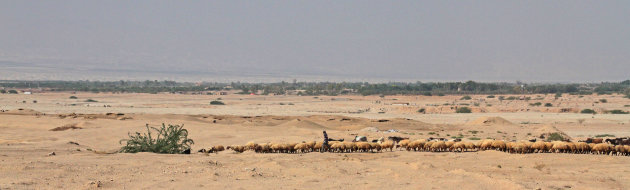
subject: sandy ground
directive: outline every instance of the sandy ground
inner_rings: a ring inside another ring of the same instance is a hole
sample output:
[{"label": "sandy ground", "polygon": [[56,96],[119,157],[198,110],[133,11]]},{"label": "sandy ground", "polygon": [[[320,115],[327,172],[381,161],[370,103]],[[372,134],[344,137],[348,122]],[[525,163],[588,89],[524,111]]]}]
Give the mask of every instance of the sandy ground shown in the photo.
[{"label": "sandy ground", "polygon": [[[389,96],[382,98],[375,96],[345,96],[323,97],[229,95],[225,96],[158,94],[37,93],[32,95],[0,95],[0,126],[0,189],[90,189],[94,188],[129,189],[322,189],[364,189],[389,188],[440,189],[630,189],[630,157],[616,156],[560,154],[532,154],[522,155],[491,151],[456,153],[435,153],[398,151],[378,153],[355,153],[259,154],[248,152],[240,154],[228,150],[217,154],[165,155],[148,153],[130,154],[102,154],[120,149],[119,139],[126,138],[128,132],[143,131],[145,123],[155,127],[163,123],[184,124],[195,143],[192,148],[196,150],[214,145],[244,144],[250,141],[263,142],[295,142],[321,140],[321,130],[327,130],[332,138],[350,139],[356,135],[364,135],[371,139],[390,136],[418,138],[462,136],[465,140],[491,138],[509,140],[526,140],[551,132],[560,132],[576,140],[603,134],[630,136],[630,115],[580,114],[576,112],[587,107],[598,111],[615,109],[630,110],[630,100],[619,95],[587,96],[582,97],[566,95],[556,100],[552,95],[528,95],[532,100],[498,100],[479,95],[470,100],[460,100],[461,96]],[[468,106],[473,109],[473,114],[455,114],[452,107]],[[533,102],[552,103],[554,107],[530,106]],[[228,105],[214,106],[208,103],[219,98]],[[50,130],[61,126],[74,126],[80,128],[57,131]],[[608,103],[595,103],[601,99],[607,99]],[[416,112],[421,108],[427,110],[426,114]],[[389,129],[395,129],[400,132],[385,133]],[[84,102],[88,98],[99,102]],[[75,95],[79,99],[68,99]]]}]

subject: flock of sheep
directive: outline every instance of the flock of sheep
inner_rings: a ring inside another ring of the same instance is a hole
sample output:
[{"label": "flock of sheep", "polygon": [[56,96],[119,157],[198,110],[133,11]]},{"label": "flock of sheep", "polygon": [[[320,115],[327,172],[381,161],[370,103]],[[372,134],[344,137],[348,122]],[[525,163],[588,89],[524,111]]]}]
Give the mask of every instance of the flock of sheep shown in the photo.
[{"label": "flock of sheep", "polygon": [[463,142],[432,140],[421,139],[412,141],[406,139],[398,142],[394,141],[382,139],[376,142],[331,142],[329,147],[322,148],[324,142],[318,142],[314,141],[298,143],[259,143],[250,142],[244,145],[235,145],[224,147],[220,145],[212,147],[208,149],[202,149],[198,152],[210,153],[222,151],[228,149],[241,153],[247,151],[254,151],[257,153],[299,153],[318,152],[322,151],[339,153],[362,152],[370,152],[393,151],[394,149],[412,151],[441,152],[465,152],[491,150],[503,151],[503,152],[524,154],[529,153],[562,153],[585,154],[598,154],[624,156],[630,156],[630,145],[613,145],[605,143],[567,142],[562,141],[544,142],[540,141],[536,142],[523,141],[519,142],[508,142],[501,140],[492,140],[488,139],[479,141],[475,143],[471,142]]}]

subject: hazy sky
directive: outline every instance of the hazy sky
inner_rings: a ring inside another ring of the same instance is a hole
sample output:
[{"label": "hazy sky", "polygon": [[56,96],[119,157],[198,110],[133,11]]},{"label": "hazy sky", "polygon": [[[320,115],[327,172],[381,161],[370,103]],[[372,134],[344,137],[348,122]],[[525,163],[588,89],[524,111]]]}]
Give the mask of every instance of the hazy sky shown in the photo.
[{"label": "hazy sky", "polygon": [[156,79],[212,80],[216,78],[258,80],[267,77],[278,79],[360,80],[453,81],[470,80],[487,81],[614,81],[630,79],[630,1],[444,1],[234,1],[42,1],[0,0],[0,79],[117,79],[121,78]]}]

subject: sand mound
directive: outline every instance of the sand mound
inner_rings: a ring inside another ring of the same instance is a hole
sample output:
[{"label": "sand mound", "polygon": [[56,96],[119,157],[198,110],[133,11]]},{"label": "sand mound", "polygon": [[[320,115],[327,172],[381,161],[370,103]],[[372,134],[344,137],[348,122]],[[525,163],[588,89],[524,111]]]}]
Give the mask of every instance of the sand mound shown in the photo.
[{"label": "sand mound", "polygon": [[78,124],[74,123],[76,124],[69,124],[59,127],[55,127],[57,128],[50,129],[50,131],[63,131],[71,129],[82,129],[82,127],[77,126]]},{"label": "sand mound", "polygon": [[501,117],[481,117],[467,123],[467,125],[514,125],[511,122]]}]

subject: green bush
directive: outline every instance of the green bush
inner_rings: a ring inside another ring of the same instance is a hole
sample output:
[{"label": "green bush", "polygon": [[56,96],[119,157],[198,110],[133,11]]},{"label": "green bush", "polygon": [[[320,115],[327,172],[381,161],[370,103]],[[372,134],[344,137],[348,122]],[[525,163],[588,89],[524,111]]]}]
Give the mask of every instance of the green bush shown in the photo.
[{"label": "green bush", "polygon": [[550,103],[545,103],[544,106],[547,107],[551,107],[554,106]]},{"label": "green bush", "polygon": [[88,99],[84,102],[99,102],[97,100],[89,99]]},{"label": "green bush", "polygon": [[7,91],[3,89],[0,89],[0,93],[3,94],[7,93]]},{"label": "green bush", "polygon": [[456,113],[472,113],[472,110],[470,108],[466,107],[459,107],[458,109],[457,107]]},{"label": "green bush", "polygon": [[[183,125],[173,125],[169,124],[167,128],[163,123],[161,128],[149,127],[147,123],[147,133],[143,134],[136,132],[135,135],[128,134],[129,139],[123,139],[118,143],[126,142],[126,145],[121,148],[119,152],[127,153],[148,152],[167,154],[180,154],[190,150],[191,146],[195,142],[191,139],[188,139],[188,130],[183,129]],[[151,130],[157,131],[157,137],[154,139],[152,135]]]},{"label": "green bush", "polygon": [[596,112],[594,110],[590,109],[584,109],[579,113],[588,114],[596,114]]},{"label": "green bush", "polygon": [[487,96],[487,98],[495,98],[495,96],[494,95],[491,95]]},{"label": "green bush", "polygon": [[607,111],[607,113],[614,114],[629,114],[630,112],[625,111],[621,110],[609,110],[611,111]]},{"label": "green bush", "polygon": [[518,98],[514,96],[510,96],[505,100],[514,100],[518,99]]},{"label": "green bush", "polygon": [[459,100],[470,100],[473,99],[469,96],[464,96]]},{"label": "green bush", "polygon": [[547,138],[548,141],[560,141],[564,140],[564,138],[561,134],[557,133],[551,133]]},{"label": "green bush", "polygon": [[417,111],[420,113],[425,113],[426,109],[425,108],[421,108]]},{"label": "green bush", "polygon": [[438,93],[438,96],[445,96],[445,94],[443,93]]},{"label": "green bush", "polygon": [[19,93],[15,90],[9,90],[8,93],[11,94],[17,94]]},{"label": "green bush", "polygon": [[476,137],[471,137],[467,139],[471,140],[482,140],[480,138]]},{"label": "green bush", "polygon": [[78,99],[78,97],[74,96],[70,96],[69,99]]},{"label": "green bush", "polygon": [[424,92],[423,95],[426,96],[432,96],[432,93],[430,92]]},{"label": "green bush", "polygon": [[557,99],[557,98],[562,97],[562,93],[556,93],[554,97]]},{"label": "green bush", "polygon": [[211,101],[210,104],[213,105],[224,105],[226,104],[221,101],[215,100],[213,101]]},{"label": "green bush", "polygon": [[607,103],[607,99],[600,99],[599,102],[603,103]]},{"label": "green bush", "polygon": [[543,104],[541,102],[537,102],[535,103],[531,103],[528,105],[533,106],[540,106]]}]

